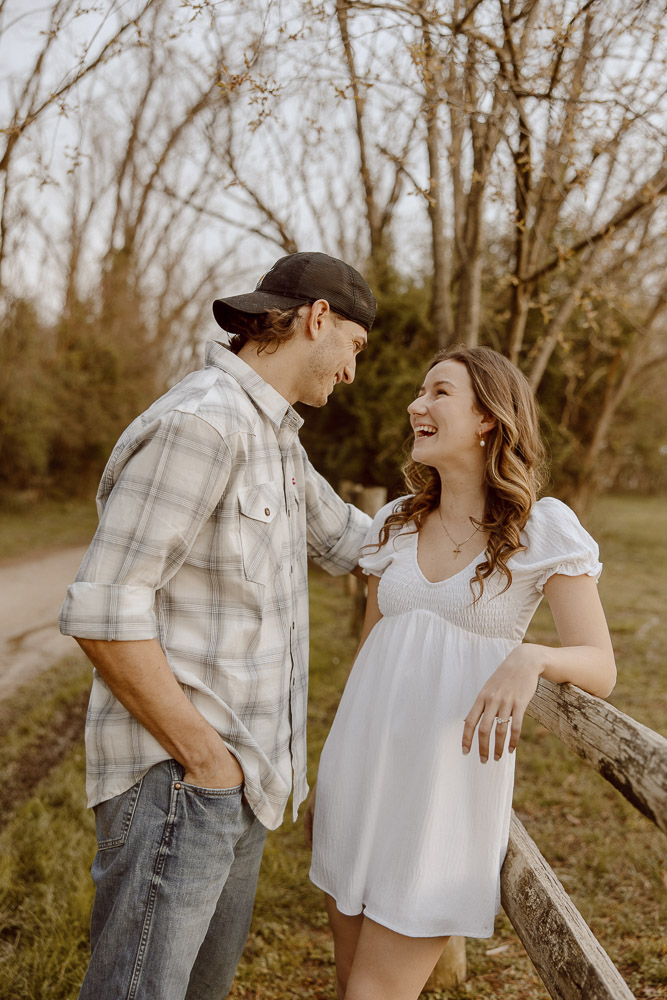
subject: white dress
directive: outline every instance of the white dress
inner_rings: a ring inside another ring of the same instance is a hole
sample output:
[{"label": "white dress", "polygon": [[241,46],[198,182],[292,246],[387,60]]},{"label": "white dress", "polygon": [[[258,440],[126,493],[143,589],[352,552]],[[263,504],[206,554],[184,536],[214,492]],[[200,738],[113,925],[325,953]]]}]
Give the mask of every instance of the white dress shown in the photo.
[{"label": "white dress", "polygon": [[[335,899],[339,910],[347,915],[363,912],[374,921],[405,935],[491,937],[500,901],[500,871],[506,851],[513,789],[514,753],[481,765],[475,746],[467,757],[460,751],[464,718],[486,680],[523,637],[540,601],[544,584],[554,573],[599,577],[598,547],[568,507],[551,497],[536,502],[521,538],[527,549],[511,557],[512,586],[501,594],[506,578],[497,572],[486,580],[482,599],[473,605],[469,582],[481,554],[452,577],[437,583],[428,582],[418,567],[418,534],[407,531],[395,532],[380,550],[364,554],[360,561],[365,573],[379,576],[378,603],[383,616],[370,633],[351,672],[321,758],[317,786],[310,879]],[[396,500],[377,513],[365,544],[375,541]]]}]

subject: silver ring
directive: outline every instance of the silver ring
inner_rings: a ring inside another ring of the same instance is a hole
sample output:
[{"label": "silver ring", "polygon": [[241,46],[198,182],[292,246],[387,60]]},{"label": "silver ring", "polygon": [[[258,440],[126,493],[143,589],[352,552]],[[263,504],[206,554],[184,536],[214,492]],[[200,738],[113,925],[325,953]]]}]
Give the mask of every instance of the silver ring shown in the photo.
[{"label": "silver ring", "polygon": [[502,724],[503,725],[507,724],[512,721],[510,716],[508,719],[503,719],[500,717],[496,716],[494,721],[498,724]]}]

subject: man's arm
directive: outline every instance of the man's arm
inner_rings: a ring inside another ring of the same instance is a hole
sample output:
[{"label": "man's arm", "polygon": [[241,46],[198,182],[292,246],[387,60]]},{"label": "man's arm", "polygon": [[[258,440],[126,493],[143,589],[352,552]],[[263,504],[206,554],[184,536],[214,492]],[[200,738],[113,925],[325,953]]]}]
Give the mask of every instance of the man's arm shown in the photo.
[{"label": "man's arm", "polygon": [[159,643],[154,608],[155,594],[178,569],[227,486],[231,458],[218,432],[194,415],[174,413],[161,423],[125,465],[107,501],[96,535],[61,612],[61,631],[74,636],[120,703],[155,737],[165,750],[186,768],[187,780],[205,787],[231,787],[243,780],[240,766],[217,733],[190,702],[176,680]]},{"label": "man's arm", "polygon": [[76,637],[79,644],[116,697],[130,713],[185,769],[184,781],[206,788],[230,788],[243,782],[243,772],[235,756],[229,751],[219,735],[190,702],[174,677],[161,647],[156,639],[139,641],[106,641]]},{"label": "man's arm", "polygon": [[308,557],[332,575],[355,572],[360,548],[364,541],[372,519],[353,505],[346,503],[339,497],[331,486],[313,467],[302,447],[305,480]]}]

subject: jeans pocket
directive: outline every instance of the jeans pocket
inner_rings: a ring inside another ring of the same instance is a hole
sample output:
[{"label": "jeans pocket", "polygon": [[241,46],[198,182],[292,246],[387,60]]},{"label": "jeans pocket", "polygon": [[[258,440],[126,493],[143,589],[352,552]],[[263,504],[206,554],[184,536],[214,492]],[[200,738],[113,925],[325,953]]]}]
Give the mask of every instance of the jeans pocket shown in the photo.
[{"label": "jeans pocket", "polygon": [[98,849],[102,850],[120,847],[124,845],[128,837],[134,816],[142,785],[144,779],[142,777],[136,784],[126,791],[98,804],[94,808]]},{"label": "jeans pocket", "polygon": [[215,799],[236,796],[241,796],[243,789],[243,783],[227,788],[209,788],[188,783],[181,780],[180,784],[184,790],[201,797]]},{"label": "jeans pocket", "polygon": [[281,489],[276,483],[268,482],[240,488],[238,494],[240,515],[239,520],[243,567],[246,579],[252,582],[268,585],[281,566],[283,537],[284,533],[281,518],[281,508],[284,502]]}]

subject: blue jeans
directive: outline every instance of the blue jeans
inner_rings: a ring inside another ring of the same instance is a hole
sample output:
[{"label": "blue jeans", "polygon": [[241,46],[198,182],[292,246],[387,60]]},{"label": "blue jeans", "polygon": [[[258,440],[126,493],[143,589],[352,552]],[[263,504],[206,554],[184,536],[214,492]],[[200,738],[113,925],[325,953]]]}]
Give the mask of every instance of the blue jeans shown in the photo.
[{"label": "blue jeans", "polygon": [[98,850],[92,868],[96,891],[91,920],[91,959],[78,1000],[220,1000],[227,996],[248,934],[266,830],[242,800],[241,786],[229,789],[204,789],[182,782],[184,767],[172,760],[156,765],[129,790],[95,807]]}]

